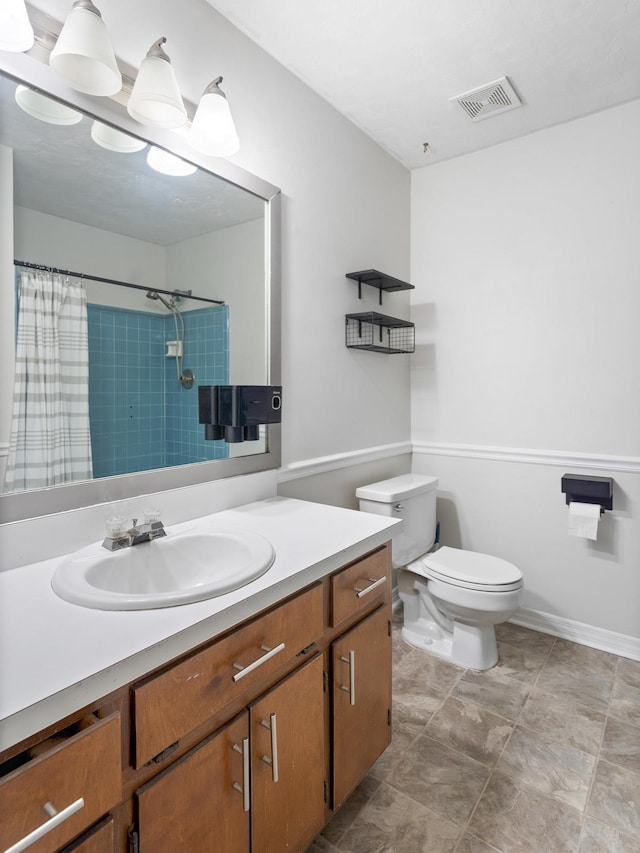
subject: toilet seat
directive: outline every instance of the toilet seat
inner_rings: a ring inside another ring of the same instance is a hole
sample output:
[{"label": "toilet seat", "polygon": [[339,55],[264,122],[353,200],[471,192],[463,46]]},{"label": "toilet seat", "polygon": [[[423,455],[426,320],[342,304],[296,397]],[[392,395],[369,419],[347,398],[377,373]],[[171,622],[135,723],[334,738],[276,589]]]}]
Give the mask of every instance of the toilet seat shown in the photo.
[{"label": "toilet seat", "polygon": [[418,573],[428,578],[464,588],[488,592],[506,592],[520,589],[523,584],[523,574],[515,565],[494,556],[444,546],[434,552],[426,554],[408,565],[407,569]]}]

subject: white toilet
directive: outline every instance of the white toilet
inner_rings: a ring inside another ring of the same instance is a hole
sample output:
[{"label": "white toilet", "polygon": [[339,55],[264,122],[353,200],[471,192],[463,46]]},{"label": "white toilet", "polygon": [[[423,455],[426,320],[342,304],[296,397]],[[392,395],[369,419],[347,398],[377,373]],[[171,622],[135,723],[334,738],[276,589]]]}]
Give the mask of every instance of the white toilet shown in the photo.
[{"label": "white toilet", "polygon": [[436,489],[438,482],[436,477],[407,474],[358,488],[356,492],[361,510],[404,520],[403,530],[392,538],[393,565],[398,568],[398,591],[404,606],[403,638],[413,645],[430,651],[466,668],[485,670],[495,665],[498,659],[494,625],[507,621],[519,607],[523,586],[523,575],[517,567],[501,559],[483,554],[444,546],[432,551],[436,533]]}]

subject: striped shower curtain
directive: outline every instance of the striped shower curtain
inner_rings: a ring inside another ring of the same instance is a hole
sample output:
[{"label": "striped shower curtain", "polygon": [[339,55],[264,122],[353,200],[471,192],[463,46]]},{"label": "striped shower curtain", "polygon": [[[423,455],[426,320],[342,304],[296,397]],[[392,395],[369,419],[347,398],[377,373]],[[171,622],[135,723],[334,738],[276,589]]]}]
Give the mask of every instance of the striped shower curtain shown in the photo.
[{"label": "striped shower curtain", "polygon": [[4,488],[7,493],[90,479],[92,471],[88,400],[88,340],[86,298],[85,288],[55,273],[19,271],[16,362],[10,445]]}]

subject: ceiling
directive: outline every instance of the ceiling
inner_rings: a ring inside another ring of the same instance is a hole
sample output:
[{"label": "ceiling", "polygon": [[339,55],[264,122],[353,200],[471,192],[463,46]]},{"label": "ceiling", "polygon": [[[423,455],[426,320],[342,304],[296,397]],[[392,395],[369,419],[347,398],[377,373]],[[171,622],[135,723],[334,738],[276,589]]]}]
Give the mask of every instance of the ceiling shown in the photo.
[{"label": "ceiling", "polygon": [[[387,0],[206,0],[212,6],[411,170],[471,152],[640,97],[640,1],[632,0]],[[474,122],[459,105],[448,99],[507,76],[524,106]]]},{"label": "ceiling", "polygon": [[15,83],[0,74],[0,144],[13,148],[14,178],[14,199],[15,205],[159,245],[166,246],[263,217],[266,210],[263,200],[201,169],[187,177],[168,177],[148,168],[146,161],[147,150],[131,154],[114,153],[95,144],[90,136],[91,120],[86,115],[78,125],[58,126],[40,121],[22,111],[15,102]]}]

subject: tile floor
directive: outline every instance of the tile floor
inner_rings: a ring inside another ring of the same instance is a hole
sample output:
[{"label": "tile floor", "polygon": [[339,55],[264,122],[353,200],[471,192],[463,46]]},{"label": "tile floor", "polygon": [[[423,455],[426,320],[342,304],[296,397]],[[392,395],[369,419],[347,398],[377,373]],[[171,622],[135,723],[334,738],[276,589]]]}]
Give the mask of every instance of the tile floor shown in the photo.
[{"label": "tile floor", "polygon": [[500,660],[494,669],[482,673],[460,668],[405,644],[400,637],[400,618],[394,617],[393,743],[313,844],[307,853],[565,853],[640,853],[640,663],[509,624],[497,626]]}]

